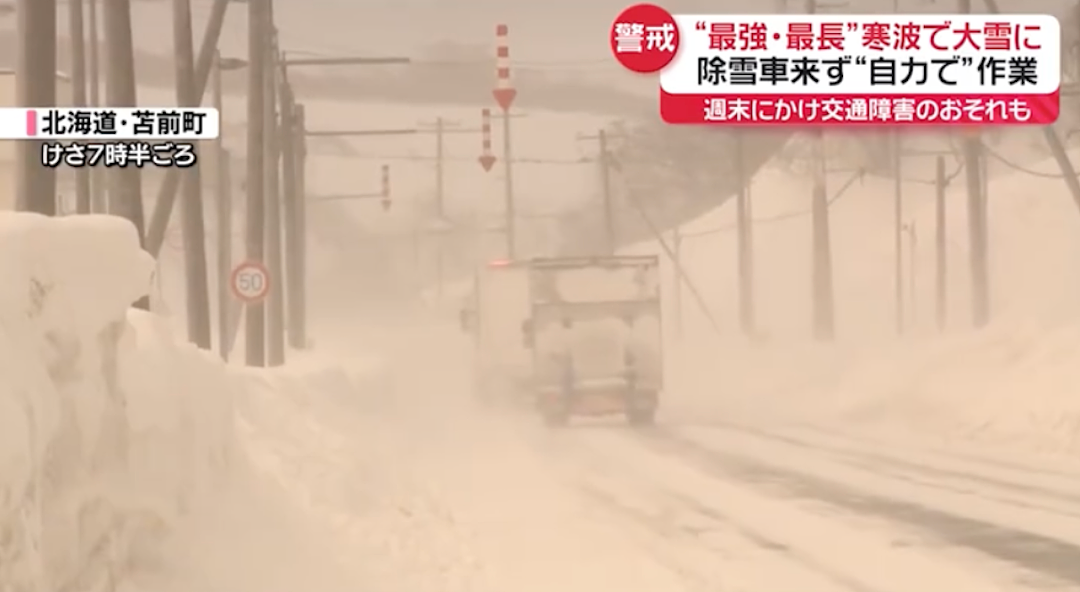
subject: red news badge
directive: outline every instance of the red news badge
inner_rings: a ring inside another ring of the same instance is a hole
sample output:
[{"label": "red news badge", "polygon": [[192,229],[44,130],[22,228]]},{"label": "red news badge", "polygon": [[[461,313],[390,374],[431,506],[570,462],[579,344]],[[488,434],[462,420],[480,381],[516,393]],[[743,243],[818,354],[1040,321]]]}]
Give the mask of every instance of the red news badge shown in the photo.
[{"label": "red news badge", "polygon": [[613,22],[610,33],[610,45],[615,57],[625,68],[638,73],[655,73],[667,66],[675,57],[679,44],[679,32],[673,16],[663,8],[650,4],[637,4],[625,9]]}]

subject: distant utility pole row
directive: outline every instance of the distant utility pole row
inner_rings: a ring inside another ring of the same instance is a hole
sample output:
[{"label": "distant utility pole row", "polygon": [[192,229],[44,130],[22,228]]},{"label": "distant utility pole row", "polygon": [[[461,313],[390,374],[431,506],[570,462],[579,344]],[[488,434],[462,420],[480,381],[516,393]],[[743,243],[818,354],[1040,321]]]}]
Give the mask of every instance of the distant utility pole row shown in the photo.
[{"label": "distant utility pole row", "polygon": [[[306,183],[307,137],[385,135],[391,130],[308,130],[306,112],[289,81],[290,68],[306,66],[347,66],[409,64],[409,58],[288,58],[278,42],[272,0],[248,0],[248,50],[246,59],[222,58],[217,48],[230,0],[215,0],[197,54],[192,31],[191,0],[172,0],[177,105],[198,107],[212,83],[214,107],[223,110],[221,80],[223,71],[245,69],[248,77],[244,231],[246,260],[238,265],[233,260],[231,191],[235,178],[225,137],[214,144],[215,161],[214,182],[216,197],[218,336],[220,352],[227,358],[238,321],[235,302],[244,301],[246,363],[252,366],[281,365],[285,358],[285,342],[297,349],[306,346]],[[185,262],[188,338],[199,347],[211,349],[213,338],[201,167],[167,170],[148,222],[144,218],[141,177],[138,167],[76,172],[77,213],[107,212],[127,217],[137,229],[147,251],[159,257],[178,195],[182,197],[181,216]],[[130,0],[74,0],[70,1],[74,106],[137,106]],[[57,0],[19,0],[18,103],[27,106],[56,106]],[[512,145],[510,125],[516,91],[511,84],[507,26],[496,26],[496,67],[493,99],[503,112],[507,252],[516,255]],[[38,165],[39,141],[18,143],[18,192],[20,209],[57,215],[55,171]],[[443,137],[446,133],[481,132],[489,150],[481,155],[481,164],[489,171],[496,160],[490,152],[490,124],[471,130],[441,118],[406,133],[430,132],[436,135],[436,214],[445,217]],[[338,196],[350,199],[377,199],[390,208],[390,171],[383,165],[381,191]],[[104,73],[105,97],[100,95]]]}]

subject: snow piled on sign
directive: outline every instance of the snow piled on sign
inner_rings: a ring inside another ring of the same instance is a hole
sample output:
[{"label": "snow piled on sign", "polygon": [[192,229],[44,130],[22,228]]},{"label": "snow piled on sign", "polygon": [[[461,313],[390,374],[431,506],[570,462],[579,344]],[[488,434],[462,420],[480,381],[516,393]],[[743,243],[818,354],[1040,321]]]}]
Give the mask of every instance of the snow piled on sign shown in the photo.
[{"label": "snow piled on sign", "polygon": [[[964,176],[957,176],[948,189],[946,253],[948,318],[943,332],[936,329],[935,214],[933,186],[914,182],[904,183],[903,293],[906,311],[904,338],[896,338],[892,182],[840,173],[829,178],[837,340],[829,347],[812,341],[810,180],[770,170],[755,179],[752,200],[756,257],[757,335],[749,342],[740,336],[734,202],[683,228],[682,260],[709,314],[704,313],[688,288],[683,288],[683,339],[675,346],[676,384],[669,392],[674,415],[702,417],[703,409],[718,419],[741,415],[757,418],[839,423],[846,427],[934,441],[963,442],[1074,455],[1080,448],[1080,399],[1074,395],[1080,378],[1074,363],[1080,344],[1080,216],[1061,179],[1020,174],[1002,175],[991,180],[989,203],[993,324],[982,331],[971,330],[969,255]],[[1031,167],[1052,177],[1058,170],[1052,160]],[[670,308],[667,316],[671,330],[677,310]],[[638,251],[658,251],[656,244],[639,246]],[[669,265],[667,287],[675,281]],[[717,322],[719,333],[709,323],[710,314]]]},{"label": "snow piled on sign", "polygon": [[[245,393],[277,380],[232,372],[208,353],[196,349],[174,334],[167,319],[129,307],[149,291],[155,262],[140,247],[135,229],[124,219],[105,216],[50,218],[24,213],[0,213],[0,476],[0,580],[5,590],[223,590],[242,591],[295,589],[304,584],[301,573],[332,574],[326,561],[296,552],[296,548],[317,548],[318,535],[309,534],[286,519],[288,503],[274,499],[273,488],[258,486],[244,454],[237,453],[233,404]],[[266,532],[287,532],[288,544],[275,544]],[[302,382],[305,390],[329,386],[314,379]]]}]

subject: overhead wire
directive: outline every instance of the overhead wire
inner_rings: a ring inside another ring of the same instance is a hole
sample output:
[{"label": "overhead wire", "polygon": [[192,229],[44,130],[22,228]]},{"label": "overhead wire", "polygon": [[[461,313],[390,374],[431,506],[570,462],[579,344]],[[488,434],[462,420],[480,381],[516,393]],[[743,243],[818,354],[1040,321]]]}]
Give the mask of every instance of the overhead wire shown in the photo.
[{"label": "overhead wire", "polygon": [[[985,142],[981,142],[982,148],[985,153],[996,161],[1015,171],[1027,174],[1033,176],[1046,179],[1065,179],[1066,175],[1059,173],[1048,173],[1034,170],[1025,166],[1019,164],[1006,158],[997,151],[990,147]],[[1080,179],[1080,172],[1075,176]]]}]

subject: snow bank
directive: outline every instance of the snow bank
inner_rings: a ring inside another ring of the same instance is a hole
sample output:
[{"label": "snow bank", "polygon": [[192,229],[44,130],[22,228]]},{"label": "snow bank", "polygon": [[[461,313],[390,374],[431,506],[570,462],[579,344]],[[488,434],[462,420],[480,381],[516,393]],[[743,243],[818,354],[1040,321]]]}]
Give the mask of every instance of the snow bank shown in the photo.
[{"label": "snow bank", "polygon": [[107,589],[148,559],[143,555],[168,533],[171,522],[188,511],[224,475],[231,451],[231,396],[239,386],[220,364],[172,335],[162,319],[130,309],[130,304],[148,293],[155,262],[140,248],[136,231],[126,220],[104,216],[48,218],[30,214],[0,213],[0,460],[0,582],[11,591]]},{"label": "snow bank", "polygon": [[[735,235],[731,230],[687,237],[683,250],[684,264],[722,330],[716,335],[687,290],[683,290],[684,337],[672,345],[678,351],[672,405],[718,412],[827,421],[879,431],[891,428],[912,435],[1056,452],[1080,450],[1080,405],[1074,395],[1080,376],[1072,361],[1080,349],[1080,217],[1062,181],[1015,173],[992,181],[989,194],[993,326],[978,332],[971,330],[965,189],[961,175],[947,193],[949,327],[940,335],[935,326],[935,224],[932,188],[909,184],[904,187],[905,223],[916,227],[920,236],[914,245],[907,236],[904,244],[905,292],[908,327],[903,339],[895,335],[891,182],[868,178],[851,186],[831,207],[838,341],[825,347],[810,341],[811,229],[807,180],[773,175],[754,181],[755,230],[759,339],[750,345],[739,334]],[[734,203],[685,228],[686,234],[723,228],[734,220]],[[1031,167],[1052,174],[1057,169],[1052,161]],[[830,187],[838,188],[845,179],[830,179]]]}]

